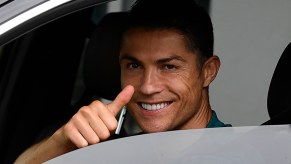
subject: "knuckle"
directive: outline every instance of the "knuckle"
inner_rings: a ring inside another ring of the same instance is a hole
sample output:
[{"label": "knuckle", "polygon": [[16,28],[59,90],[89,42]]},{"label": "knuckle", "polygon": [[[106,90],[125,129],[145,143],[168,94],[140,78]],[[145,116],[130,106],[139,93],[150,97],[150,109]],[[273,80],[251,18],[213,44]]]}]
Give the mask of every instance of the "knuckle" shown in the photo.
[{"label": "knuckle", "polygon": [[63,130],[65,134],[67,134],[73,130],[73,126],[69,123],[68,123],[64,125]]},{"label": "knuckle", "polygon": [[99,106],[103,106],[104,105],[101,101],[97,100],[96,100],[92,102],[91,105],[97,107]]},{"label": "knuckle", "polygon": [[63,131],[64,137],[65,137],[70,140],[72,141],[73,137],[74,139],[75,134],[75,130],[76,130],[74,126],[71,124],[67,124],[63,127]]},{"label": "knuckle", "polygon": [[83,117],[81,115],[77,113],[76,115],[75,113],[74,117],[73,115],[70,121],[68,121],[70,122],[66,124],[69,126],[74,126],[70,124],[74,124],[77,123],[81,121],[81,117]]},{"label": "knuckle", "polygon": [[84,106],[80,108],[79,113],[80,113],[85,116],[89,116],[90,115],[92,110],[91,109],[89,106]]}]

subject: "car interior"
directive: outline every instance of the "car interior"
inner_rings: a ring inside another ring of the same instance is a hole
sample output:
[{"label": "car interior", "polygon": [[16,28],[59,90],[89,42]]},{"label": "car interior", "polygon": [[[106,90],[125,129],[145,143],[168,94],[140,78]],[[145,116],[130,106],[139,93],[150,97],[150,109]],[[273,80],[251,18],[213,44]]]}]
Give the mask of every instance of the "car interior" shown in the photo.
[{"label": "car interior", "polygon": [[95,26],[91,19],[94,8],[88,8],[88,9],[77,12],[51,22],[37,29],[26,34],[4,46],[2,49],[0,75],[1,73],[1,86],[0,91],[1,95],[1,110],[1,121],[1,160],[4,163],[12,163],[21,152],[35,142],[42,132],[49,125],[61,124],[73,110],[75,101],[78,99],[73,96],[76,83],[77,74],[84,49],[88,39]]},{"label": "car interior", "polygon": [[271,118],[262,124],[263,125],[269,125],[286,124],[290,124],[291,122],[291,106],[290,101],[291,85],[290,87],[291,80],[288,76],[288,73],[290,69],[291,57],[291,42],[290,42],[285,49],[279,59],[272,77],[268,92],[267,101],[267,109],[270,117]]},{"label": "car interior", "polygon": [[[118,58],[119,45],[123,28],[125,25],[127,12],[116,12],[107,14],[97,19],[98,24],[95,24],[92,17],[92,13],[96,12],[96,8],[92,7],[66,16],[51,22],[40,28],[34,30],[9,43],[2,48],[0,64],[0,90],[1,108],[6,109],[0,111],[1,129],[0,143],[1,155],[1,160],[4,163],[12,163],[21,152],[36,142],[51,134],[71,117],[81,106],[86,105],[95,99],[113,100],[120,91],[120,78]],[[288,76],[289,64],[291,61],[291,42],[283,52],[274,72],[269,89],[268,96],[268,109],[270,119],[260,125],[268,125],[291,124],[290,84],[291,82]],[[125,125],[122,135],[126,133],[130,134],[138,131],[138,127],[131,122]],[[129,121],[133,121],[129,115]]]}]

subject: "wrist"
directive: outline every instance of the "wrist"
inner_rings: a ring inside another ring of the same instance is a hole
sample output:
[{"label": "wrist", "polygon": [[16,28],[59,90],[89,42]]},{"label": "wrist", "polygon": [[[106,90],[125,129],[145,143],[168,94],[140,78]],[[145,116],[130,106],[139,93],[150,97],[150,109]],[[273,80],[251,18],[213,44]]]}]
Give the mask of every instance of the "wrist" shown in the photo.
[{"label": "wrist", "polygon": [[64,152],[68,152],[76,149],[77,148],[73,142],[68,138],[67,137],[64,133],[63,131],[63,127],[62,127],[56,131],[47,141],[49,145],[52,145],[59,148]]}]

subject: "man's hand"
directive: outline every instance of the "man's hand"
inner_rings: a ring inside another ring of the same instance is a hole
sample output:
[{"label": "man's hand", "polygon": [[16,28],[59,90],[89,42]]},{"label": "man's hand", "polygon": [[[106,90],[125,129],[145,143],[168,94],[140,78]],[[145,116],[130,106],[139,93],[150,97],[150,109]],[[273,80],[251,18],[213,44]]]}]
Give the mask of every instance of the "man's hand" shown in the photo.
[{"label": "man's hand", "polygon": [[122,108],[125,105],[129,102],[134,92],[134,88],[131,86],[127,86],[122,90],[112,103],[108,104],[104,104],[99,101],[93,101],[90,105],[82,107],[69,121],[69,122],[59,129],[50,137],[32,146],[25,151],[16,159],[15,164],[22,163],[41,163],[48,160],[73,150],[77,148],[81,148],[89,145],[98,143],[109,138],[112,133],[114,132],[117,127],[117,121],[115,117]]},{"label": "man's hand", "polygon": [[127,86],[121,91],[114,101],[109,104],[104,104],[97,100],[91,103],[90,105],[82,107],[69,121],[68,123],[58,130],[60,135],[61,135],[62,141],[64,145],[68,145],[69,143],[73,143],[76,147],[81,148],[90,145],[98,143],[109,138],[111,134],[113,134],[116,128],[118,123],[116,119],[116,116],[123,106],[127,104],[130,100],[134,92],[134,88],[131,86]]}]

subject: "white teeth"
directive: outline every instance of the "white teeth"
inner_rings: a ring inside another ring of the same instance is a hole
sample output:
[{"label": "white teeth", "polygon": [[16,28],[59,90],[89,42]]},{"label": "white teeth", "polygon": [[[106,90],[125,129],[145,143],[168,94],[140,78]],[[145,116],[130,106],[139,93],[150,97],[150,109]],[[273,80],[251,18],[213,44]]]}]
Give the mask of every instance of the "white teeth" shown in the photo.
[{"label": "white teeth", "polygon": [[160,109],[161,108],[161,104],[157,104],[157,109]]},{"label": "white teeth", "polygon": [[147,104],[146,106],[145,104],[146,109],[151,110],[151,105]]},{"label": "white teeth", "polygon": [[165,103],[155,104],[149,104],[141,103],[141,105],[144,109],[149,110],[158,110],[163,108],[167,106],[169,103]]}]

